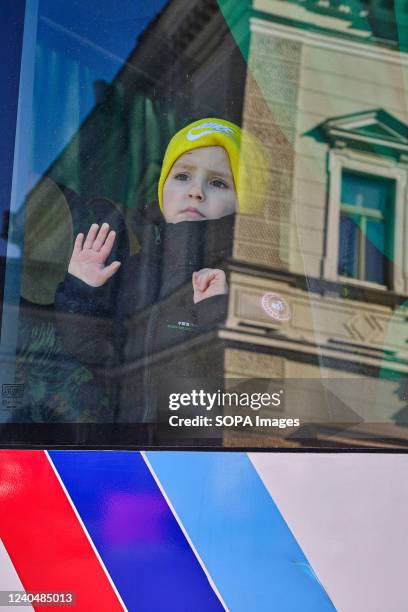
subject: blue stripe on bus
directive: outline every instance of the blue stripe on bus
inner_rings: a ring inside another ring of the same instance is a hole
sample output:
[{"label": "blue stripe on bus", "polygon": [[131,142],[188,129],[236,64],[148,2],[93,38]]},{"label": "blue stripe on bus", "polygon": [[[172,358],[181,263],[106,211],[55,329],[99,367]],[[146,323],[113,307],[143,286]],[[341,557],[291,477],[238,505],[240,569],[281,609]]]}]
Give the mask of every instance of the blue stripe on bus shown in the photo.
[{"label": "blue stripe on bus", "polygon": [[148,452],[146,456],[168,496],[228,608],[234,612],[262,611],[293,612],[323,612],[336,610],[333,605],[248,457],[245,453]]},{"label": "blue stripe on bus", "polygon": [[103,561],[125,604],[130,611],[151,612],[167,610],[180,612],[224,610],[222,606],[142,457],[139,452],[79,451],[53,451],[49,454]]}]

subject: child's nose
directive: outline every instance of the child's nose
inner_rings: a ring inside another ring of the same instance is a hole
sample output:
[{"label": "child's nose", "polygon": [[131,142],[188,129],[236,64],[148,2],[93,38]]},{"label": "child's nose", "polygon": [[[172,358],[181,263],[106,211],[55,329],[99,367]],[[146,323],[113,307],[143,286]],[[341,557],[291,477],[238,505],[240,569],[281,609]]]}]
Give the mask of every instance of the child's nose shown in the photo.
[{"label": "child's nose", "polygon": [[195,181],[190,185],[189,196],[190,198],[195,199],[199,201],[203,201],[205,197],[204,189],[202,184],[201,181]]}]

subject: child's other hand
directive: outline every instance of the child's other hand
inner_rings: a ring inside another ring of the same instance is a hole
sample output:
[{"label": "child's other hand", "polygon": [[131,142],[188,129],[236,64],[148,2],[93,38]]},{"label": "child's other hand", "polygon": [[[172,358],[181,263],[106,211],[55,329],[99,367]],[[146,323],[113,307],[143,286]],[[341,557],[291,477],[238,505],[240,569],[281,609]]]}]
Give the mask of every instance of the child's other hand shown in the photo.
[{"label": "child's other hand", "polygon": [[112,249],[116,235],[114,231],[109,231],[109,224],[105,223],[99,228],[99,224],[93,224],[90,229],[84,243],[84,234],[80,233],[76,238],[73,251],[69,265],[68,272],[91,286],[96,287],[102,286],[119,268],[121,264],[118,260],[106,267],[105,263]]},{"label": "child's other hand", "polygon": [[227,294],[228,292],[228,285],[226,280],[226,276],[224,271],[220,269],[215,269],[205,268],[193,273],[192,277],[193,291],[193,300],[195,304],[203,300],[216,295]]}]

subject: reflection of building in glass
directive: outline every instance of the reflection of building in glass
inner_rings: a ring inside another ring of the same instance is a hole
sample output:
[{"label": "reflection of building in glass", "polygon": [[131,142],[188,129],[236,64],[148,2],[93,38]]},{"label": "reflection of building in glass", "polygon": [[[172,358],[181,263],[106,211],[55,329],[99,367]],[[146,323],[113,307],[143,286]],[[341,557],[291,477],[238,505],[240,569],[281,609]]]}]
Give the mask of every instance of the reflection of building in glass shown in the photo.
[{"label": "reflection of building in glass", "polygon": [[[388,436],[393,431],[390,423],[402,418],[401,381],[408,372],[408,332],[403,304],[408,292],[407,226],[408,116],[406,108],[407,57],[397,48],[396,19],[401,22],[399,46],[406,32],[406,16],[395,14],[390,3],[361,2],[254,0],[243,123],[270,148],[273,168],[271,190],[264,219],[239,218],[236,236],[228,333],[237,342],[251,343],[251,352],[237,347],[227,352],[228,375],[278,376],[289,379],[322,377],[347,379],[341,387],[336,386],[335,395],[366,422],[357,426],[354,431],[374,431],[373,423],[388,422]],[[263,294],[270,292],[280,295],[292,310],[292,319],[283,323],[272,317],[260,306]],[[305,400],[300,416],[310,417],[316,408]],[[251,88],[255,79],[262,96]]]}]

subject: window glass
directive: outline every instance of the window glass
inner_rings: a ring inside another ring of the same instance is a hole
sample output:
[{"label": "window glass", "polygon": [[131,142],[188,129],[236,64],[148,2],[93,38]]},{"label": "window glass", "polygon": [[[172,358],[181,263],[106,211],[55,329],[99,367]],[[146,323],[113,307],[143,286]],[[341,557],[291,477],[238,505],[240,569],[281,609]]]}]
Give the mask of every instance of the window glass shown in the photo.
[{"label": "window glass", "polygon": [[370,176],[343,171],[342,175],[341,196],[341,208],[338,270],[341,275],[376,283],[384,284],[388,281],[387,276],[388,267],[387,258],[392,252],[393,237],[390,219],[392,215],[393,207],[392,199],[394,192],[394,186],[392,181]]},{"label": "window glass", "polygon": [[366,240],[365,277],[368,281],[375,282],[382,284],[386,283],[386,258],[385,254],[386,240],[386,231],[385,222],[367,221],[367,222],[367,235]]},{"label": "window glass", "polygon": [[377,177],[364,175],[343,171],[342,178],[342,188],[341,199],[342,203],[354,205],[366,208],[374,209],[384,213],[390,198],[390,181],[385,181]]},{"label": "window glass", "polygon": [[360,242],[359,217],[354,217],[345,215],[341,215],[340,224],[339,257],[339,274],[354,278],[358,278],[359,248]]},{"label": "window glass", "polygon": [[3,42],[9,63],[2,67],[2,151],[8,152],[1,167],[3,312],[0,348],[0,428],[4,444],[190,448],[293,448],[387,446],[406,445],[404,377],[408,377],[406,306],[408,295],[408,260],[406,252],[408,112],[404,103],[406,86],[401,69],[406,53],[394,13],[355,3],[283,2],[208,0],[25,0],[18,13],[2,14],[2,41],[14,41],[15,49]]}]

